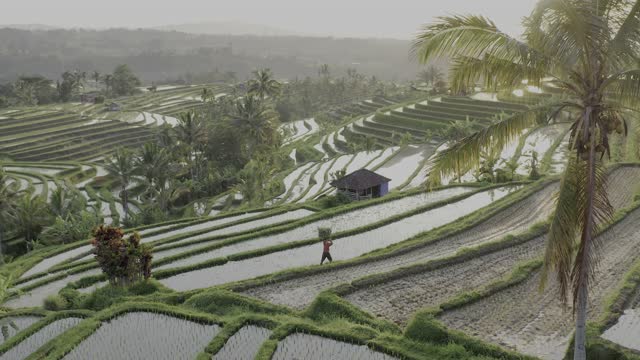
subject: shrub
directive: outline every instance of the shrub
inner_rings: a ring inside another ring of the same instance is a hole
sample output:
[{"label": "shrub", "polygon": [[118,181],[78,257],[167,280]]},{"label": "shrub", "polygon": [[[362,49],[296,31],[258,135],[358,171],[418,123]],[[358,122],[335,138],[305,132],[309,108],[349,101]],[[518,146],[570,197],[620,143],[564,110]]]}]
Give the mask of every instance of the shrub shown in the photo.
[{"label": "shrub", "polygon": [[351,199],[347,196],[341,193],[331,196],[326,196],[320,199],[318,202],[320,208],[325,209],[336,207],[344,205],[351,203]]},{"label": "shrub", "polygon": [[44,301],[43,306],[46,310],[54,311],[58,311],[66,309],[68,304],[66,300],[62,296],[58,295],[51,295],[47,297],[46,297]]},{"label": "shrub", "polygon": [[126,285],[142,278],[147,279],[151,276],[151,265],[152,255],[150,245],[140,243],[140,237],[137,232],[124,239],[123,229],[102,225],[93,231],[94,238],[91,242],[94,247],[94,251],[96,259],[102,270],[108,278],[110,283],[118,285]]},{"label": "shrub", "polygon": [[434,319],[432,315],[422,312],[423,313],[418,313],[405,330],[405,336],[408,338],[423,342],[427,342],[441,344],[446,344],[450,339],[446,328]]},{"label": "shrub", "polygon": [[59,244],[64,244],[86,239],[91,235],[92,229],[103,222],[102,217],[97,213],[82,210],[79,214],[71,214],[64,218],[58,216],[55,220],[54,224],[45,228],[40,237],[41,242],[46,245]]},{"label": "shrub", "polygon": [[155,293],[154,300],[161,300],[161,295],[165,295],[165,290],[159,282],[152,280],[138,282],[125,287],[121,286],[107,285],[97,289],[90,294],[81,296],[82,300],[80,306],[80,308],[98,311],[111,306],[111,305],[123,302],[128,297],[149,295]]}]

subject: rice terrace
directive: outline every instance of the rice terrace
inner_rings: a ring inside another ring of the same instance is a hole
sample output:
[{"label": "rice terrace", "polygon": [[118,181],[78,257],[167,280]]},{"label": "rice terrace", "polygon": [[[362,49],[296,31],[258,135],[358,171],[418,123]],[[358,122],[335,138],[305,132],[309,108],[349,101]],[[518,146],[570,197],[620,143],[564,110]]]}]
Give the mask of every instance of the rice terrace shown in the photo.
[{"label": "rice terrace", "polygon": [[394,4],[301,3],[290,0],[219,5],[199,0],[170,4],[142,0],[134,5],[120,0],[88,7],[76,0],[54,7],[14,4],[0,18],[0,63],[0,360],[173,359],[383,360],[480,359],[640,359],[640,0],[487,0],[480,6],[461,0],[439,3],[405,0],[401,17]]}]

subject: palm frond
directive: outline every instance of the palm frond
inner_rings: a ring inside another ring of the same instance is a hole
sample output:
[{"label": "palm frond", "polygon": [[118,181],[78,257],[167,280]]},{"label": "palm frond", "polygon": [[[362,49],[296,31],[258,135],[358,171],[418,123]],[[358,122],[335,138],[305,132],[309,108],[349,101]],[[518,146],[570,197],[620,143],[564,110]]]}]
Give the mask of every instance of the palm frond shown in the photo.
[{"label": "palm frond", "polygon": [[462,171],[466,172],[478,166],[481,158],[481,154],[491,148],[502,149],[517,138],[525,129],[544,123],[547,119],[546,114],[559,104],[543,104],[515,114],[510,117],[489,126],[463,139],[437,155],[434,160],[434,164],[429,173],[429,186],[436,186],[441,184],[443,179]]},{"label": "palm frond", "polygon": [[[640,1],[635,1],[627,13],[622,10],[626,7],[621,4],[615,9],[611,15],[613,22],[619,22],[618,29],[610,44],[610,52],[617,54],[622,57],[627,61],[640,59],[640,48],[637,46],[640,45]],[[622,17],[622,20],[615,21],[617,17]],[[617,12],[622,12],[622,14],[617,14]]]},{"label": "palm frond", "polygon": [[561,182],[560,189],[556,199],[556,209],[552,219],[547,241],[540,287],[541,289],[545,287],[550,273],[555,270],[560,288],[560,295],[564,303],[566,303],[569,284],[572,267],[574,249],[577,243],[577,238],[580,222],[580,214],[575,202],[578,197],[580,185],[580,179],[579,166],[576,155],[572,152],[568,160],[564,176]]},{"label": "palm frond", "polygon": [[527,80],[533,84],[540,84],[541,80],[547,75],[545,68],[533,68],[505,60],[486,55],[481,59],[463,56],[455,58],[451,69],[450,82],[454,91],[464,90],[478,82],[479,80],[483,80],[485,88],[492,89],[510,89],[522,85],[522,80]]},{"label": "palm frond", "polygon": [[611,76],[603,83],[603,87],[606,98],[615,103],[636,109],[640,109],[640,69],[632,69],[620,72]]},{"label": "palm frond", "polygon": [[[611,219],[613,211],[606,192],[607,172],[600,162],[596,162],[593,171],[594,183],[591,190],[589,183],[589,169],[587,161],[580,160],[575,153],[571,153],[556,202],[556,209],[552,219],[548,236],[540,287],[544,288],[550,273],[555,271],[560,290],[559,295],[565,304],[569,295],[572,291],[574,302],[577,298],[577,292],[581,285],[588,285],[597,268],[599,250],[602,243],[596,235],[604,224],[608,223]],[[587,237],[583,231],[588,220],[590,224],[591,234]],[[591,192],[593,197],[589,198]]]},{"label": "palm frond", "polygon": [[420,63],[426,63],[435,58],[446,57],[455,58],[459,57],[480,58],[487,56],[498,59],[507,60],[525,66],[536,68],[541,67],[551,59],[546,59],[526,44],[500,31],[493,22],[481,16],[454,16],[439,18],[440,22],[426,26],[413,43],[411,53]]},{"label": "palm frond", "polygon": [[532,13],[525,21],[525,39],[528,44],[549,58],[554,59],[564,65],[566,69],[572,69],[576,64],[589,65],[585,61],[586,57],[591,54],[592,44],[603,44],[607,42],[609,33],[607,24],[598,16],[592,12],[591,8],[580,1],[552,0],[544,0],[538,2]]},{"label": "palm frond", "polygon": [[[593,150],[589,160],[582,162],[583,170],[578,172],[582,175],[578,190],[578,210],[580,214],[580,227],[582,231],[580,241],[577,247],[571,275],[571,280],[573,287],[574,308],[579,297],[578,293],[581,288],[588,288],[595,275],[598,266],[602,245],[601,237],[596,236],[604,225],[610,222],[613,216],[613,208],[610,203],[606,189],[608,176],[606,169],[601,162],[596,161]],[[589,163],[594,164],[589,167]]]}]

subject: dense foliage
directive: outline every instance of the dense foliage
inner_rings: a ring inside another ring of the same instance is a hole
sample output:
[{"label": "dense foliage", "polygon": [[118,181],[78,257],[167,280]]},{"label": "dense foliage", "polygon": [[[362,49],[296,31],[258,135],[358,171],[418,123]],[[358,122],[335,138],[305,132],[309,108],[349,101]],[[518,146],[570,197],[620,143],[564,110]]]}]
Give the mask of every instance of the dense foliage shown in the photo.
[{"label": "dense foliage", "polygon": [[106,97],[116,97],[136,94],[141,83],[138,78],[127,65],[122,64],[117,66],[112,74],[101,75],[97,70],[90,74],[76,70],[63,72],[58,80],[54,81],[41,75],[21,76],[13,82],[0,84],[0,108],[11,106],[27,106],[44,105],[58,102],[81,101],[81,93],[92,92],[98,92],[93,101],[97,103],[102,103]]},{"label": "dense foliage", "polygon": [[151,263],[152,257],[151,247],[146,244],[141,244],[139,233],[133,233],[126,238],[122,229],[108,226],[100,226],[93,231],[94,238],[90,241],[94,248],[95,257],[101,269],[108,278],[110,283],[116,285],[127,285],[143,279],[148,279],[151,275]]}]

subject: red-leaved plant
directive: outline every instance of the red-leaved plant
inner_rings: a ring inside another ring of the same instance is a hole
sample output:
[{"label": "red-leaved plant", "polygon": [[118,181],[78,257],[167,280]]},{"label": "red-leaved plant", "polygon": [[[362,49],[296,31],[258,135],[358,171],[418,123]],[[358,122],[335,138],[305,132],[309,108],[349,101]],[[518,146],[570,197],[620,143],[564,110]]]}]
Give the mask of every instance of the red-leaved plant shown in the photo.
[{"label": "red-leaved plant", "polygon": [[148,279],[151,275],[151,269],[152,251],[149,245],[140,243],[140,235],[136,232],[125,238],[122,229],[114,227],[102,225],[93,230],[93,238],[90,243],[94,246],[94,251],[95,257],[102,270],[108,278],[110,283],[116,285],[127,285],[143,278]]}]

